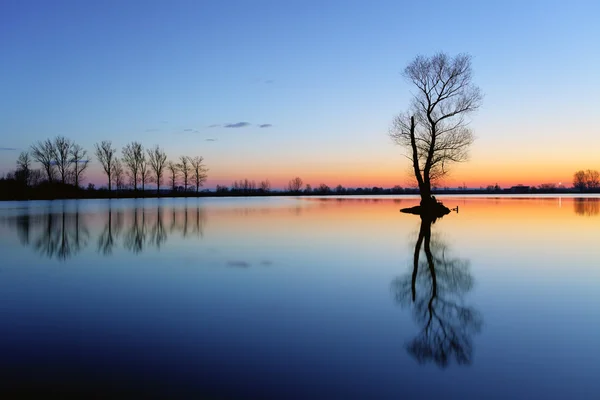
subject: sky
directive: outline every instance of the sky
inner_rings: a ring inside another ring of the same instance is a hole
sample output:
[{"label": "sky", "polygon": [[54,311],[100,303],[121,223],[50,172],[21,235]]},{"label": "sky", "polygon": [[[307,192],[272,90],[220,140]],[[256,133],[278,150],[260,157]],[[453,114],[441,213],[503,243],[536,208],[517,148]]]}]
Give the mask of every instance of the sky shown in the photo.
[{"label": "sky", "polygon": [[[102,1],[54,1],[0,0],[0,175],[14,168],[17,155],[36,141],[62,135],[72,139],[93,153],[94,143],[109,139],[118,150],[135,139],[148,148],[159,144],[173,161],[182,155],[203,156],[209,170],[208,189],[242,179],[269,180],[274,188],[280,188],[297,175],[306,183],[362,187],[410,185],[409,162],[387,134],[394,116],[408,108],[413,89],[400,72],[417,55],[470,53],[475,81],[485,95],[481,109],[470,118],[475,137],[469,162],[455,166],[443,185],[448,187],[556,183],[571,185],[573,173],[580,169],[600,169],[600,1],[511,1],[493,2],[431,1],[427,2],[327,0],[313,1],[156,1],[152,0]],[[103,185],[105,178],[97,161],[89,167],[86,182]]]}]

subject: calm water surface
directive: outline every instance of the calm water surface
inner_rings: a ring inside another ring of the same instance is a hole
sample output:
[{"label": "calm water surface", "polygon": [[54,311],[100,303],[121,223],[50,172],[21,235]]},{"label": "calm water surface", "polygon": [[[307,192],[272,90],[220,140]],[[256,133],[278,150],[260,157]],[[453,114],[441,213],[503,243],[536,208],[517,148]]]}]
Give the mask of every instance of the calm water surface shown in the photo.
[{"label": "calm water surface", "polygon": [[431,224],[397,210],[417,204],[418,199],[405,197],[347,198],[258,198],[110,200],[0,203],[0,394],[55,392],[120,394],[162,397],[271,398],[316,398],[599,399],[600,393],[600,198],[548,197],[525,198],[447,197],[444,203],[460,209]]}]

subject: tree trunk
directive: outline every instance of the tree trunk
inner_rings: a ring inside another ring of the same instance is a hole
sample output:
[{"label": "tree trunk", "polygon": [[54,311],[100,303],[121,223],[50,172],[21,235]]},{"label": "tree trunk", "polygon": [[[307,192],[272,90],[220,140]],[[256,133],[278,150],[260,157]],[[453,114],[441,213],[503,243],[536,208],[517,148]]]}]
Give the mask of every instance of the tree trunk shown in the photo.
[{"label": "tree trunk", "polygon": [[414,173],[418,183],[419,191],[421,198],[421,206],[425,206],[430,202],[431,198],[431,187],[428,175],[428,171],[424,171],[424,174],[422,175],[420,170],[418,156],[418,151],[416,145],[415,132],[416,124],[415,126],[414,115],[411,119],[410,130],[410,135],[412,151],[412,157]]}]

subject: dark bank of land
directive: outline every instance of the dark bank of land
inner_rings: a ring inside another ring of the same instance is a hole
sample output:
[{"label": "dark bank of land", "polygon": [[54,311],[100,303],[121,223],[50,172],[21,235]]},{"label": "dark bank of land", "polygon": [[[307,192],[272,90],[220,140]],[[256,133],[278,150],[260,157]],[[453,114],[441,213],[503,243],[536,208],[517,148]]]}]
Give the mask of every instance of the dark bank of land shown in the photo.
[{"label": "dark bank of land", "polygon": [[[136,190],[130,189],[108,190],[104,188],[97,189],[91,185],[86,189],[69,184],[53,183],[46,182],[34,187],[24,185],[18,181],[5,179],[0,179],[0,200],[8,201],[29,200],[80,199],[131,198],[182,197],[234,197],[257,196],[345,196],[368,195],[420,195],[419,189],[413,188],[402,188],[398,186],[391,188],[376,187],[354,188],[345,188],[341,186],[330,188],[324,185],[316,188],[295,191],[285,190],[266,190],[258,188],[242,189],[231,188],[220,186],[215,190],[204,189],[199,191],[178,189],[174,190]],[[569,194],[600,193],[600,190],[582,190],[570,188],[546,188],[523,186],[517,186],[504,189],[497,187],[492,187],[476,189],[462,188],[446,188],[432,189],[432,193],[436,195],[502,195],[525,194]]]}]

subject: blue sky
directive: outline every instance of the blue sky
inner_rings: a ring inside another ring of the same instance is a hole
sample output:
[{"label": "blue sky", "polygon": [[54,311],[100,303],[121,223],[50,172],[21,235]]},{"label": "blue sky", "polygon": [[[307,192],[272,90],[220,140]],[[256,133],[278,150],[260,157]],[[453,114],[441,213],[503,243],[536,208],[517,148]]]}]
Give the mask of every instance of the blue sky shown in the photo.
[{"label": "blue sky", "polygon": [[[487,97],[472,124],[478,139],[473,146],[471,162],[456,168],[448,183],[451,187],[464,181],[472,186],[499,181],[506,184],[569,180],[576,168],[600,168],[600,122],[597,111],[600,86],[600,5],[597,1],[449,2],[351,1],[1,1],[0,8],[0,174],[13,167],[19,151],[37,140],[62,135],[72,138],[92,152],[94,143],[108,138],[119,148],[135,139],[149,147],[159,143],[173,159],[183,154],[204,156],[210,169],[208,187],[242,178],[270,179],[277,187],[298,174],[311,184],[377,185],[406,184],[406,162],[386,135],[393,116],[407,107],[411,89],[400,74],[406,64],[418,54],[470,52],[476,81]],[[88,180],[103,183],[97,164],[89,169]]]}]

